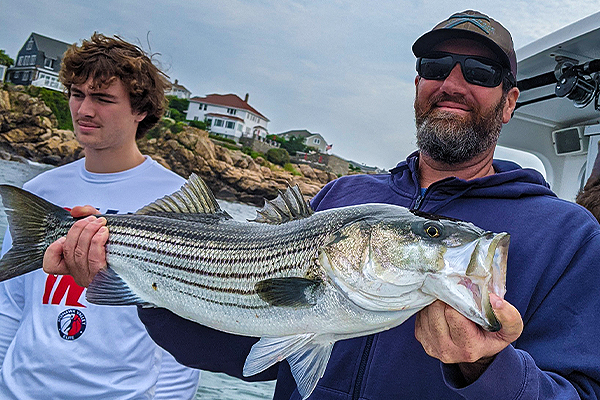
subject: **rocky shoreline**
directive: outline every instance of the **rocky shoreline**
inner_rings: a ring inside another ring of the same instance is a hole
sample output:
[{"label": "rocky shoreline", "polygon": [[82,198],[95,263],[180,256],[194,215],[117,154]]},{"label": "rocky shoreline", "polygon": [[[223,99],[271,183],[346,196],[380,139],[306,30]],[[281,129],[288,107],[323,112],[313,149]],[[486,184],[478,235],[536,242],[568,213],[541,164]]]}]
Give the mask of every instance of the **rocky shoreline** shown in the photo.
[{"label": "rocky shoreline", "polygon": [[[289,185],[298,185],[307,198],[314,196],[326,183],[336,178],[334,174],[302,164],[293,166],[301,174],[294,174],[259,157],[255,159],[239,151],[231,150],[214,143],[205,131],[186,126],[182,131],[175,133],[168,129],[161,130],[157,137],[139,139],[138,144],[140,150],[171,170],[184,177],[195,173],[204,179],[217,198],[262,206],[263,198],[272,199]],[[73,131],[57,129],[57,121],[50,108],[40,99],[28,95],[22,87],[16,86],[8,89],[0,89],[0,158],[18,161],[28,160],[56,166],[66,164],[84,156],[84,152],[76,140]]]}]

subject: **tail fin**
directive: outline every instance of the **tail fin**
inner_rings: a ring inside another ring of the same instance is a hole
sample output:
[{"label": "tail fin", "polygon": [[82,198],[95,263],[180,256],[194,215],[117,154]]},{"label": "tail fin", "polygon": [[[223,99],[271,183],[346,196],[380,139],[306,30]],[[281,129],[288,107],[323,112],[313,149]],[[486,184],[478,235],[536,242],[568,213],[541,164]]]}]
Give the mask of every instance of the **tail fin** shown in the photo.
[{"label": "tail fin", "polygon": [[12,247],[0,260],[0,282],[32,271],[42,267],[42,263],[45,250],[53,241],[66,234],[73,222],[69,212],[47,201],[20,188],[8,185],[0,185],[0,194],[8,217],[9,229],[13,240]]}]

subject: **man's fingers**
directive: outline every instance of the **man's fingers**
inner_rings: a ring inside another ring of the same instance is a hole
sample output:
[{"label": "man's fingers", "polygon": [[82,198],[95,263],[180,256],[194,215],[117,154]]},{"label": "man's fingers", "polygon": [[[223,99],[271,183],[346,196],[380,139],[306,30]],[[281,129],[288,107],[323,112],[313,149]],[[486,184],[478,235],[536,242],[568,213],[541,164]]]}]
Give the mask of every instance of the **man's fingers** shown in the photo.
[{"label": "man's fingers", "polygon": [[520,336],[523,326],[520,314],[514,306],[495,295],[491,295],[490,300],[495,313],[503,328],[497,332],[489,332],[485,331],[451,307],[440,301],[437,301],[426,307],[418,313],[415,325],[415,336],[429,355],[439,359],[445,363],[471,363],[492,357]]},{"label": "man's fingers", "polygon": [[446,306],[443,302],[437,300],[417,313],[415,325],[415,337],[422,345],[427,354],[438,359],[444,359],[447,350],[450,344],[445,338],[449,337],[449,328],[445,320],[445,315],[444,311]]},{"label": "man's fingers", "polygon": [[[78,221],[72,226],[67,235],[63,247],[64,262],[75,281],[78,285],[87,287],[97,271],[90,271],[89,258],[90,247],[94,236],[106,223],[106,219],[93,216],[90,216]],[[93,268],[97,268],[96,264]]]},{"label": "man's fingers", "polygon": [[76,221],[67,234],[66,239],[63,245],[63,256],[67,265],[74,265],[75,261],[75,253],[76,249],[81,233],[87,224],[96,219],[92,216],[91,216],[82,220]]},{"label": "man's fingers", "polygon": [[91,244],[88,256],[90,277],[92,280],[97,272],[106,267],[106,256],[105,245],[108,239],[109,233],[107,226],[101,226],[94,236],[92,238]]},{"label": "man's fingers", "polygon": [[47,249],[44,255],[43,262],[43,269],[46,273],[51,274],[60,274],[58,275],[68,274],[69,272],[64,263],[63,256],[63,247],[66,237],[62,237],[51,244]]},{"label": "man's fingers", "polygon": [[445,318],[445,310],[447,306],[446,304],[439,300],[437,300],[428,306],[423,309],[424,313],[426,317],[427,325],[428,330],[435,333],[437,335],[442,336],[440,335],[447,336],[449,327]]}]

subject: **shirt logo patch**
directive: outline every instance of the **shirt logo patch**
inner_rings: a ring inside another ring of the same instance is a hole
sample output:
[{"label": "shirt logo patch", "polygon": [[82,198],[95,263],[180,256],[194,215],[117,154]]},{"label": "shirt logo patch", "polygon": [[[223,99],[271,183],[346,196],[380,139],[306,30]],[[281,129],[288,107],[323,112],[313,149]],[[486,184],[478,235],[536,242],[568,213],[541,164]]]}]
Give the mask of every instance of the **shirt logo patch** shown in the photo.
[{"label": "shirt logo patch", "polygon": [[57,321],[57,325],[58,331],[61,337],[66,340],[76,340],[82,335],[86,328],[86,317],[82,312],[76,309],[68,309],[59,314]]}]

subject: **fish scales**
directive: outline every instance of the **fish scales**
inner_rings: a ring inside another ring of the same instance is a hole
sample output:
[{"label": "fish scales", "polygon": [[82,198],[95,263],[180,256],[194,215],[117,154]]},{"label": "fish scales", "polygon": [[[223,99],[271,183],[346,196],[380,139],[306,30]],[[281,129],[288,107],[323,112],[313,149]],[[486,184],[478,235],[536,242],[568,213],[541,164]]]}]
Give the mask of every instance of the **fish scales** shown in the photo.
[{"label": "fish scales", "polygon": [[[203,228],[197,224],[174,222],[172,226],[154,225],[149,221],[136,222],[134,218],[123,218],[119,216],[106,216],[111,235],[107,248],[107,260],[120,275],[127,276],[127,271],[119,271],[120,265],[130,269],[133,261],[142,267],[149,278],[163,283],[159,284],[179,288],[179,292],[215,304],[226,304],[230,307],[253,308],[265,308],[265,303],[258,296],[254,287],[256,282],[270,277],[303,276],[315,261],[317,250],[331,230],[331,225],[316,221],[310,224],[300,221],[281,226],[257,225],[252,227],[255,232],[247,232],[247,225],[232,221],[223,222],[217,227],[210,226]],[[294,226],[295,224],[307,225],[303,228]],[[317,231],[314,226],[323,227]]]},{"label": "fish scales", "polygon": [[[437,299],[442,300],[485,329],[496,330],[500,327],[489,301],[489,292],[504,295],[509,234],[493,234],[467,223],[410,211],[402,207],[382,204],[366,204],[312,213],[298,188],[290,188],[260,210],[254,224],[235,221],[220,209],[213,195],[200,178],[193,175],[180,191],[160,199],[131,215],[105,215],[110,236],[106,247],[109,268],[98,273],[85,294],[89,302],[108,305],[136,305],[164,307],[181,316],[222,331],[261,338],[252,348],[244,366],[244,376],[253,375],[284,359],[289,362],[300,393],[304,399],[310,395],[324,371],[335,341],[392,329]],[[21,189],[0,184],[0,192],[9,220],[14,246],[0,259],[0,281],[40,268],[46,247],[67,232],[75,221],[67,211]]]}]

